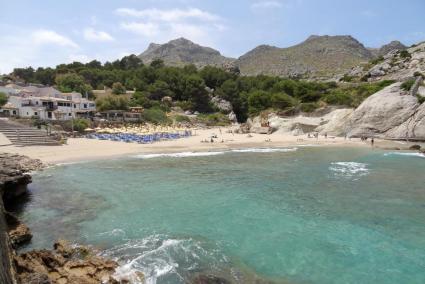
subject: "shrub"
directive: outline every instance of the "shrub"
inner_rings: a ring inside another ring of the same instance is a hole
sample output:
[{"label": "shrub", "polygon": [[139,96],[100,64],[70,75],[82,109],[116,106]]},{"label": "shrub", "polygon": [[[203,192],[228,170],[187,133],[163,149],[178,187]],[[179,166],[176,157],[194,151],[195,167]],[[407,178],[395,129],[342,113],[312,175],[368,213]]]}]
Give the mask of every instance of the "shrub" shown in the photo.
[{"label": "shrub", "polygon": [[261,111],[271,107],[271,98],[270,93],[269,93],[265,91],[255,91],[251,93],[250,93],[248,97],[248,105],[249,111],[251,114],[255,114],[261,112]]},{"label": "shrub", "polygon": [[416,77],[420,77],[419,76],[423,78],[425,77],[421,72],[417,71],[415,73],[414,71],[414,76]]},{"label": "shrub", "polygon": [[226,126],[230,124],[231,123],[228,117],[225,115],[221,113],[215,113],[211,114],[200,114],[198,117],[199,121],[206,124],[208,126]]},{"label": "shrub", "polygon": [[5,93],[1,92],[0,93],[0,107],[6,104],[8,100],[8,99]]},{"label": "shrub", "polygon": [[308,112],[306,113],[312,112],[318,108],[320,106],[316,103],[301,103],[300,106],[300,110],[303,112]]},{"label": "shrub", "polygon": [[402,50],[399,55],[400,55],[401,58],[411,58],[411,54],[406,50]]},{"label": "shrub", "polygon": [[379,63],[384,61],[384,57],[382,56],[378,56],[380,57],[371,60],[370,63],[374,65],[375,65]]},{"label": "shrub", "polygon": [[193,104],[191,102],[187,101],[178,101],[174,104],[177,106],[184,110],[184,111],[193,109]]},{"label": "shrub", "polygon": [[340,81],[347,82],[351,82],[353,81],[354,77],[347,74],[345,74],[340,80]]},{"label": "shrub", "polygon": [[285,109],[291,107],[292,107],[296,104],[296,100],[290,96],[284,93],[276,93],[271,96],[271,106],[276,109]]},{"label": "shrub", "polygon": [[124,86],[119,82],[115,82],[114,84],[113,82],[112,89],[112,93],[116,95],[125,94],[126,92],[126,90]]},{"label": "shrub", "polygon": [[72,125],[75,132],[76,131],[80,133],[85,132],[83,131],[91,125],[91,124],[89,120],[80,118],[79,119],[75,119],[67,121],[65,123],[63,126],[63,128],[67,131],[72,131]]},{"label": "shrub", "polygon": [[402,87],[400,88],[406,91],[410,91],[410,90],[414,84],[415,83],[415,79],[410,79],[402,83],[400,87]]},{"label": "shrub", "polygon": [[160,109],[155,107],[156,108],[145,109],[143,113],[142,114],[142,119],[147,122],[151,122],[157,124],[168,124],[171,122],[164,111]]},{"label": "shrub", "polygon": [[190,122],[190,118],[188,116],[182,115],[176,115],[174,118],[176,122]]},{"label": "shrub", "polygon": [[128,108],[128,101],[129,100],[124,97],[120,96],[119,96],[112,95],[101,98],[99,98],[96,102],[97,109],[100,111],[113,110],[127,110]]},{"label": "shrub", "polygon": [[334,105],[340,105],[351,106],[352,102],[353,104],[353,99],[351,95],[348,93],[347,93],[340,91],[335,91],[329,94],[330,95],[325,96],[324,101],[329,104]]}]

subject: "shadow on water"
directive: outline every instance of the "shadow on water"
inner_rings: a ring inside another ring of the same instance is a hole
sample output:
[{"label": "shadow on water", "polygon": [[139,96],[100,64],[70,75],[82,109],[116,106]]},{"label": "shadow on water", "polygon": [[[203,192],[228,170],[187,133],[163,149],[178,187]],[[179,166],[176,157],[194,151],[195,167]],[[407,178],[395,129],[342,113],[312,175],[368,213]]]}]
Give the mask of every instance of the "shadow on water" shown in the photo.
[{"label": "shadow on water", "polygon": [[[30,244],[20,249],[23,251],[40,248],[50,248],[54,242],[60,239],[65,239],[72,242],[83,243],[81,236],[80,229],[81,223],[94,219],[98,211],[109,208],[103,197],[95,194],[80,192],[57,190],[40,186],[39,184],[33,184],[28,186],[28,193],[22,196],[21,201],[17,201],[11,204],[11,211],[16,213],[30,228],[34,236]],[[27,214],[28,209],[31,213]]]}]

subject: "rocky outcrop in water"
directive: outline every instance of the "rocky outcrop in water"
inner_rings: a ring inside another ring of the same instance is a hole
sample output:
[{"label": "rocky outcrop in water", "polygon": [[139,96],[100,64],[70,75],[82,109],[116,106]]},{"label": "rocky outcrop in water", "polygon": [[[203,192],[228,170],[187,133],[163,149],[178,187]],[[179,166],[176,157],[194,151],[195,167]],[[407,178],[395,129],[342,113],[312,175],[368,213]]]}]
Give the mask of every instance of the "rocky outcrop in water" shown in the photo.
[{"label": "rocky outcrop in water", "polygon": [[[18,278],[18,282],[23,283],[79,283],[83,284],[112,283],[121,283],[112,277],[118,264],[113,261],[104,259],[95,255],[94,251],[87,247],[81,246],[71,246],[64,241],[60,241],[54,244],[54,250],[34,250],[14,257],[14,262],[17,272]],[[39,282],[41,280],[44,282]]]}]

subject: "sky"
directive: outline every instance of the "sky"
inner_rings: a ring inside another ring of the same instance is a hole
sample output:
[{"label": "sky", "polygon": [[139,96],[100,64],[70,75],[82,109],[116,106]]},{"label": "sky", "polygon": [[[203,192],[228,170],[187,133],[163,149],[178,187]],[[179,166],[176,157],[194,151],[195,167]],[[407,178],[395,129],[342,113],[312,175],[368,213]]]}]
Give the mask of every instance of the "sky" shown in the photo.
[{"label": "sky", "polygon": [[74,61],[87,62],[96,59],[103,62],[112,61],[130,54],[141,54],[151,42],[162,43],[180,37],[184,37],[202,45],[212,47],[220,51],[224,56],[238,57],[261,44],[287,47],[301,42],[311,35],[351,35],[368,47],[378,47],[393,40],[399,40],[407,45],[425,40],[425,0],[244,0],[124,0],[120,1],[106,0],[0,0],[1,13],[0,22],[0,74],[10,72],[16,67],[53,67],[62,63],[69,63]]}]

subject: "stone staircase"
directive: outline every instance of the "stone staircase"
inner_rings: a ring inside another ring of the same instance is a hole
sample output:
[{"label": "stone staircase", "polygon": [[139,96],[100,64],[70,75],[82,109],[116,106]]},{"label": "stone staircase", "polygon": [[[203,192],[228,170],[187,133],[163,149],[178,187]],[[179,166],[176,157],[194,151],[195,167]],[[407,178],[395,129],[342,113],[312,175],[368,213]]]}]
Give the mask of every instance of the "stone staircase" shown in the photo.
[{"label": "stone staircase", "polygon": [[52,146],[57,146],[62,144],[60,142],[47,135],[46,131],[35,128],[33,128],[14,122],[7,120],[0,119],[0,133],[4,134],[12,144],[19,146],[31,146],[35,145]]}]

